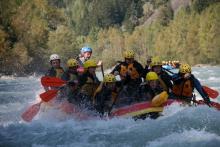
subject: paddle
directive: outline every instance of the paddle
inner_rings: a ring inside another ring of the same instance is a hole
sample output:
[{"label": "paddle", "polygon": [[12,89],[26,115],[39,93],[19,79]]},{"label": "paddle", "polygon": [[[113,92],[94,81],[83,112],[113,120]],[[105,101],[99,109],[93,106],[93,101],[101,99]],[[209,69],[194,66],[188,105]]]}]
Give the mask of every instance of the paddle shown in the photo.
[{"label": "paddle", "polygon": [[28,122],[32,121],[32,119],[36,116],[40,109],[40,105],[41,105],[43,101],[40,102],[35,104],[34,104],[27,109],[21,116],[24,121]]},{"label": "paddle", "polygon": [[55,77],[53,77],[45,76],[41,78],[41,84],[46,87],[52,86],[53,87],[58,87],[63,85],[67,83],[67,82],[59,78]]},{"label": "paddle", "polygon": [[101,70],[103,78],[104,78],[104,73],[103,64],[101,64]]},{"label": "paddle", "polygon": [[41,100],[45,102],[47,102],[54,98],[57,94],[59,90],[60,89],[56,90],[49,90],[41,94],[40,95]]},{"label": "paddle", "polygon": [[43,102],[47,102],[49,101],[56,96],[59,90],[49,90],[41,94],[40,95],[41,100],[42,98],[41,102],[34,104],[31,106],[21,115],[22,119],[28,122],[29,122],[36,116],[40,109],[40,107]]},{"label": "paddle", "polygon": [[[211,101],[211,103],[210,103],[212,107],[214,107],[218,110],[220,110],[220,104],[216,102]],[[205,104],[204,105],[206,104],[203,100],[194,101],[198,104],[201,105]]]},{"label": "paddle", "polygon": [[[204,91],[208,94],[209,97],[213,99],[217,98],[219,94],[218,91],[215,90],[207,86],[205,86],[203,85],[202,87]],[[167,69],[163,68],[164,70],[172,74],[176,74],[175,73]]]},{"label": "paddle", "polygon": [[202,86],[205,92],[208,94],[210,98],[215,99],[217,98],[219,94],[218,91],[214,90],[209,87],[205,86]]}]

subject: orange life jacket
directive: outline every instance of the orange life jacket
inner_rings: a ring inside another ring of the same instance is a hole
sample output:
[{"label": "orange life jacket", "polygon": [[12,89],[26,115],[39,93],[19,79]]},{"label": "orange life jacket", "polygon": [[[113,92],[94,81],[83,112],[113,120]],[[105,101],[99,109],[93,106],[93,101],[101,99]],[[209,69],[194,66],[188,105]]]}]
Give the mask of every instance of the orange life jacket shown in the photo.
[{"label": "orange life jacket", "polygon": [[127,74],[127,67],[123,65],[121,65],[120,68],[120,75],[121,79],[125,79],[125,78]]},{"label": "orange life jacket", "polygon": [[192,97],[193,93],[193,84],[191,80],[188,80],[184,81],[179,84],[178,85],[174,84],[173,89],[174,90],[172,90],[175,95],[177,96]]},{"label": "orange life jacket", "polygon": [[121,79],[125,79],[126,76],[129,69],[131,72],[130,77],[132,78],[130,79],[134,79],[132,80],[136,79],[140,77],[140,74],[137,72],[136,68],[135,68],[133,63],[132,63],[127,66],[121,65],[121,68],[120,73]]}]

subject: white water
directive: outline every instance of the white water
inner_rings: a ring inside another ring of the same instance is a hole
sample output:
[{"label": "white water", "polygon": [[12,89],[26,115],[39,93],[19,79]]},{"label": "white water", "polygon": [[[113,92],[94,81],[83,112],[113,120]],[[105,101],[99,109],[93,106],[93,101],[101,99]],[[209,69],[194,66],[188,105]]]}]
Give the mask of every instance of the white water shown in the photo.
[{"label": "white water", "polygon": [[[212,108],[206,106],[192,107],[180,107],[177,103],[165,109],[164,116],[154,120],[148,119],[135,121],[131,119],[126,119],[96,120],[79,121],[64,115],[60,112],[53,110],[46,113],[40,112],[38,116],[34,119],[32,123],[26,123],[21,120],[20,116],[27,107],[37,102],[36,97],[43,91],[39,81],[40,77],[31,76],[29,77],[9,77],[5,76],[0,78],[0,146],[9,147],[27,146],[38,147],[52,147],[56,146],[60,147],[85,146],[119,146],[133,146],[137,147],[139,146],[162,147],[166,146],[181,147],[196,147],[200,146],[209,147],[220,147],[220,112]],[[203,85],[207,85],[219,91],[220,91],[220,67],[197,67],[193,69],[193,74],[198,77]],[[213,101],[220,102],[219,97]]]}]

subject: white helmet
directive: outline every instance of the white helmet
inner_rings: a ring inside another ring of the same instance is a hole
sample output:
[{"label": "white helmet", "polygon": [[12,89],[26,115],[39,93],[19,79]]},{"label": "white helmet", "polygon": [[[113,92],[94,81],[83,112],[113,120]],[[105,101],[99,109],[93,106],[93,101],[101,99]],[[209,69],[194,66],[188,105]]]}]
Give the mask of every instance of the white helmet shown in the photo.
[{"label": "white helmet", "polygon": [[50,57],[50,62],[53,60],[60,60],[60,59],[59,55],[55,54],[52,54]]}]

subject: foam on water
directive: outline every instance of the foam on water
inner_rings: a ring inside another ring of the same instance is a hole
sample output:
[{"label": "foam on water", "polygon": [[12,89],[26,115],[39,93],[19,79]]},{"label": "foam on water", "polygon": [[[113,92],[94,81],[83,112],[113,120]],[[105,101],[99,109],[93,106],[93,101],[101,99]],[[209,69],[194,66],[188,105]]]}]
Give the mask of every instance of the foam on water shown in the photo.
[{"label": "foam on water", "polygon": [[17,77],[13,76],[0,76],[0,79],[3,80],[13,80]]}]

